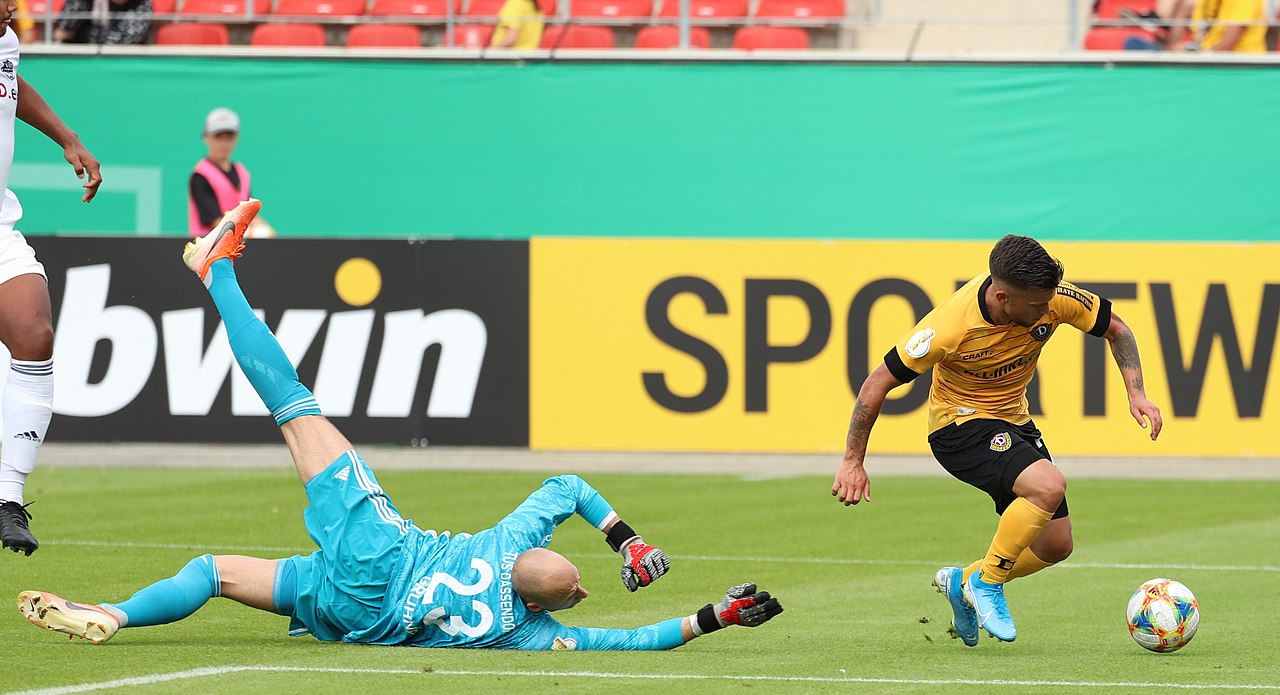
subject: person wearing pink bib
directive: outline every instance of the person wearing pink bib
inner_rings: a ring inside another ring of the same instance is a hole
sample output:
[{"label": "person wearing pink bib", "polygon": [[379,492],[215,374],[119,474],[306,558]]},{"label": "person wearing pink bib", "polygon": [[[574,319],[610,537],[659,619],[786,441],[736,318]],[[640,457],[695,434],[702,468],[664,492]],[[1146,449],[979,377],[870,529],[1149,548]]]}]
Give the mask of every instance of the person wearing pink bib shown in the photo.
[{"label": "person wearing pink bib", "polygon": [[[226,211],[251,197],[251,175],[242,163],[232,161],[231,157],[237,144],[240,126],[238,115],[229,108],[219,107],[210,111],[206,118],[203,137],[209,153],[197,163],[189,180],[188,216],[190,237],[203,237]],[[274,237],[274,230],[260,218],[248,232],[249,237]]]}]

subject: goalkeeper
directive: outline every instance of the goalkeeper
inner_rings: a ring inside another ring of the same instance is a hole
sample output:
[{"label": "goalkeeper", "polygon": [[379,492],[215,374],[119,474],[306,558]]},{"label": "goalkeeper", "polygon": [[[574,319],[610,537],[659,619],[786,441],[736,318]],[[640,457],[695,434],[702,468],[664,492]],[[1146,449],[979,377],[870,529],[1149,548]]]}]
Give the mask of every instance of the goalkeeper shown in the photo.
[{"label": "goalkeeper", "polygon": [[256,317],[238,286],[232,260],[241,254],[243,234],[261,205],[252,199],[231,210],[211,233],[187,244],[183,260],[205,283],[221,316],[236,360],[279,424],[310,502],[303,515],[307,530],[320,549],[308,555],[279,559],[207,554],[193,559],[173,577],[153,583],[121,603],[80,604],[38,590],[21,593],[18,608],[36,626],[102,643],[122,628],[157,625],[185,619],[216,595],[290,618],[290,635],[312,634],[320,640],[389,645],[545,650],[654,650],[675,648],[697,637],[730,625],[758,626],[783,611],[777,600],[748,583],[735,586],[718,603],[706,605],[695,613],[631,630],[568,627],[553,619],[551,612],[571,608],[588,596],[574,564],[546,547],[556,526],[575,513],[603,532],[610,547],[622,555],[622,583],[632,593],[661,577],[669,568],[668,557],[625,524],[598,492],[576,475],[552,477],[496,526],[471,535],[425,530],[401,516],[348,440],[326,419],[267,326]]}]

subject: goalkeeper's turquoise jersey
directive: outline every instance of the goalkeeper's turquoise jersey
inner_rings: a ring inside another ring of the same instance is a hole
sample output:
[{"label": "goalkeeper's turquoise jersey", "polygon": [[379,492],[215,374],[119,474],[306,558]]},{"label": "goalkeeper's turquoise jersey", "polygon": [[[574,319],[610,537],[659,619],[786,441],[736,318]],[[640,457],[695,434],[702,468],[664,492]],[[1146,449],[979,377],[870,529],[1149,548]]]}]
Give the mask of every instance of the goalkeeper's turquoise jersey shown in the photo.
[{"label": "goalkeeper's turquoise jersey", "polygon": [[575,513],[600,529],[613,511],[599,493],[577,475],[552,477],[496,526],[477,533],[453,535],[410,527],[392,572],[377,622],[364,629],[341,634],[324,625],[302,625],[295,616],[295,628],[301,627],[323,640],[392,645],[538,650],[559,649],[596,650],[661,650],[683,645],[680,617],[632,630],[565,627],[545,611],[530,612],[513,589],[510,575],[516,559],[525,550],[548,545],[557,526]]}]

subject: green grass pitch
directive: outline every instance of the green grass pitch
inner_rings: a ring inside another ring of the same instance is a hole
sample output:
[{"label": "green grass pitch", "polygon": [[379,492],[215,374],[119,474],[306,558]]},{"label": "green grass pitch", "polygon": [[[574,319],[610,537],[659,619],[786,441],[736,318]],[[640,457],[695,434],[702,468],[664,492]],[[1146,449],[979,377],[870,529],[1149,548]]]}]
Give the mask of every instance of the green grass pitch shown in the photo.
[{"label": "green grass pitch", "polygon": [[[8,603],[0,612],[0,691],[82,692],[110,685],[117,692],[285,693],[494,692],[600,693],[618,691],[940,693],[1031,692],[1125,693],[1217,691],[1279,692],[1280,482],[1071,481],[1070,495],[1077,553],[1064,565],[1010,584],[1008,594],[1020,637],[1010,645],[985,638],[973,650],[948,637],[949,608],[929,584],[938,565],[967,563],[984,552],[996,521],[988,498],[952,479],[877,477],[871,504],[844,509],[829,496],[829,477],[754,479],[731,475],[586,474],[627,521],[673,557],[672,571],[653,586],[629,595],[618,580],[619,561],[598,532],[576,517],[562,525],[551,547],[578,562],[590,599],[559,618],[572,625],[631,627],[691,613],[735,582],[754,581],[780,598],[786,612],[755,631],[736,627],[662,653],[530,653],[351,646],[286,636],[287,620],[216,598],[185,622],[123,631],[100,647],[34,628],[13,607],[18,591],[39,588],[79,601],[122,600],[147,582],[168,576],[201,552],[281,557],[312,549],[299,518],[305,497],[290,470],[87,469],[51,468],[37,471],[28,487],[36,530],[44,545],[33,557],[0,556],[0,591]],[[473,532],[494,523],[539,485],[544,475],[522,472],[394,472],[379,475],[396,506],[422,528]],[[1201,603],[1201,630],[1187,648],[1170,655],[1150,654],[1131,641],[1124,623],[1125,602],[1140,582],[1160,575],[1187,583]]]}]

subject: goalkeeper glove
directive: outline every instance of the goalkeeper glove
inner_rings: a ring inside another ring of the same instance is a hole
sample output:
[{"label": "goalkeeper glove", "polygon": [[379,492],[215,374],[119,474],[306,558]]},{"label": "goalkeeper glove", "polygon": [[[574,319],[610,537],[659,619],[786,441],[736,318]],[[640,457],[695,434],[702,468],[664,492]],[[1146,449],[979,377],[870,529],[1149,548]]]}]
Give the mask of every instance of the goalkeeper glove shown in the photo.
[{"label": "goalkeeper glove", "polygon": [[782,608],[778,601],[767,592],[758,592],[755,583],[744,583],[732,587],[726,592],[724,600],[714,605],[708,604],[691,617],[691,626],[695,636],[700,636],[731,625],[739,625],[747,627],[755,627],[763,624],[782,612]]},{"label": "goalkeeper glove", "polygon": [[620,553],[624,561],[621,571],[622,582],[629,592],[635,592],[638,588],[647,586],[667,572],[670,566],[670,560],[663,550],[648,544],[626,524],[619,519],[613,525],[607,535],[607,541],[612,549]]}]

